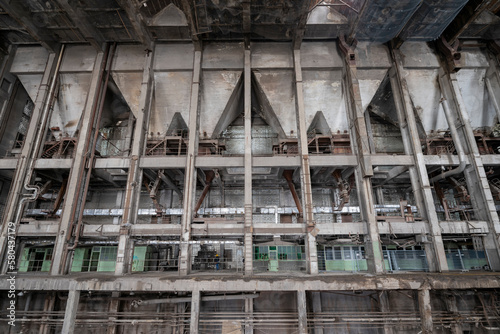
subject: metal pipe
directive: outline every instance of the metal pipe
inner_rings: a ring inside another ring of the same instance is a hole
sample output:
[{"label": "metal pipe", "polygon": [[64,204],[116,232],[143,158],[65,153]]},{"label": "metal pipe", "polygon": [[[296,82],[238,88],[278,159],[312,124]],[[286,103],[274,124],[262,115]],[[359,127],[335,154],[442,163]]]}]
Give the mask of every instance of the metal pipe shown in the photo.
[{"label": "metal pipe", "polygon": [[442,173],[430,179],[429,182],[431,183],[463,172],[466,166],[466,159],[464,151],[461,143],[459,139],[454,120],[446,100],[444,96],[440,101],[443,107],[453,141],[458,155],[459,161],[459,166],[451,170]]},{"label": "metal pipe", "polygon": [[194,213],[196,217],[197,216],[197,212],[201,206],[205,197],[210,189],[213,178],[214,180],[215,174],[213,171],[209,171],[207,172],[206,173],[206,183],[203,191],[194,209]]},{"label": "metal pipe", "polygon": [[294,200],[300,216],[302,216],[303,212],[301,204],[292,179],[293,179],[293,170],[285,170],[284,172],[283,170],[283,175],[287,182],[293,198]]},{"label": "metal pipe", "polygon": [[[261,295],[257,293],[252,294],[229,295],[211,296],[207,296],[201,297],[201,301],[210,301],[231,300],[252,299],[257,298]],[[161,299],[143,300],[139,300],[135,301],[135,305],[140,306],[138,305],[143,305],[175,303],[191,302],[191,297],[181,297],[179,298],[169,298]]]},{"label": "metal pipe", "polygon": [[28,191],[33,191],[33,194],[23,194],[24,197],[20,200],[14,222],[17,226],[21,218],[21,214],[24,208],[24,203],[36,200],[40,191],[39,187],[35,185],[29,185],[29,183],[33,174],[36,155],[39,151],[43,137],[44,129],[46,125],[51,108],[53,99],[55,94],[54,93],[65,48],[65,44],[62,44],[52,79],[52,80],[49,86],[48,94],[42,113],[39,130],[36,135],[35,140],[27,173],[25,178],[24,189]]}]

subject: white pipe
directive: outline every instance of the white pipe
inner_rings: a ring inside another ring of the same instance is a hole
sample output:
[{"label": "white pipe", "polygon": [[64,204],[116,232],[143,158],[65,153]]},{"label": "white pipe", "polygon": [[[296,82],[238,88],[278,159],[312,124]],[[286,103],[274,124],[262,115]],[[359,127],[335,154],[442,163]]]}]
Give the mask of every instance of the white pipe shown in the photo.
[{"label": "white pipe", "polygon": [[34,201],[38,196],[40,189],[38,186],[29,184],[33,173],[36,156],[40,148],[43,137],[44,131],[50,110],[52,100],[62,59],[65,47],[63,43],[60,51],[54,74],[48,91],[48,95],[42,113],[42,118],[40,122],[40,127],[36,135],[33,149],[32,151],[30,164],[25,178],[24,189],[28,191],[34,191],[30,194],[23,194],[24,197],[20,200],[16,214],[14,223],[18,225],[25,202]]},{"label": "white pipe", "polygon": [[462,144],[459,139],[454,120],[446,100],[444,97],[440,101],[443,107],[445,114],[446,119],[448,123],[450,131],[458,156],[460,162],[458,167],[448,171],[442,173],[430,179],[429,182],[432,183],[438,180],[440,180],[463,172],[466,166],[466,159]]}]

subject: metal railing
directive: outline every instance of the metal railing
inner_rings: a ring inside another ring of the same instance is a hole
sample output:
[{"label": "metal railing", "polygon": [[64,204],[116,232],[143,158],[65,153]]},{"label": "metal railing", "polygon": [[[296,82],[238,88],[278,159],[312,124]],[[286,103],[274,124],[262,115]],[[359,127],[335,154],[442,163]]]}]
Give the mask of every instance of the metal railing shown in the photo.
[{"label": "metal railing", "polygon": [[393,271],[429,271],[425,250],[383,250],[384,265],[386,270]]},{"label": "metal railing", "polygon": [[256,272],[305,272],[307,269],[307,264],[305,260],[271,260],[268,259],[264,260],[253,260],[253,271]]},{"label": "metal railing", "polygon": [[191,267],[193,271],[220,271],[243,272],[244,268],[244,260],[243,256],[244,252],[244,247],[242,246],[231,244],[226,244],[223,251],[217,250],[217,251],[213,248],[199,247],[201,248],[193,247],[192,263]]},{"label": "metal railing", "polygon": [[318,264],[319,270],[329,272],[352,272],[367,271],[367,261],[364,257],[363,253],[352,254],[353,259],[334,259],[326,256],[325,251],[318,251]]},{"label": "metal railing", "polygon": [[473,270],[485,270],[489,269],[488,262],[486,258],[485,251],[469,250],[449,249],[445,251],[449,270],[460,270],[464,271]]},{"label": "metal railing", "polygon": [[162,271],[178,271],[178,259],[136,259],[132,261],[132,272],[141,272]]},{"label": "metal railing", "polygon": [[99,136],[96,145],[96,152],[98,152],[101,157],[121,156],[124,154],[125,150],[120,149],[119,147],[101,133],[99,133]]}]

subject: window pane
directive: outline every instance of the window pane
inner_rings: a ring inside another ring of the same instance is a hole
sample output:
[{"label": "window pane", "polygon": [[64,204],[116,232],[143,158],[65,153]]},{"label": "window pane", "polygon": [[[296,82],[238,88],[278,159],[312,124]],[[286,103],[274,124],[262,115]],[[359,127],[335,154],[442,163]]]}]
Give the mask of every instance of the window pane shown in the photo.
[{"label": "window pane", "polygon": [[335,258],[333,259],[337,260],[341,260],[342,258],[341,247],[334,247],[334,254]]},{"label": "window pane", "polygon": [[350,247],[344,247],[344,259],[346,260],[350,260],[351,258],[351,252]]},{"label": "window pane", "polygon": [[326,260],[333,260],[334,258],[333,254],[333,250],[332,247],[325,247],[325,256]]}]

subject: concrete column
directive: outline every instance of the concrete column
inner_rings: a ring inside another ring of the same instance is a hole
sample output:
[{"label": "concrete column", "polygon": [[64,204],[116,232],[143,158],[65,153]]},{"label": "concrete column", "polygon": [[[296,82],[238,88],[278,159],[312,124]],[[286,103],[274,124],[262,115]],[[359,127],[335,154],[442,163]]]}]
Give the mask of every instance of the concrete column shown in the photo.
[{"label": "concrete column", "polygon": [[134,224],[136,220],[143,175],[142,171],[139,167],[140,158],[144,149],[145,137],[149,122],[150,113],[154,91],[154,74],[153,68],[155,52],[155,45],[154,43],[148,48],[152,51],[145,52],[144,63],[139,102],[139,112],[137,117],[133,135],[133,143],[131,148],[129,172],[127,178],[127,183],[124,195],[123,210],[115,270],[115,275],[121,275],[129,271],[130,268],[127,254],[130,253],[130,248],[134,245],[129,240],[129,236],[130,226]]},{"label": "concrete column", "polygon": [[52,259],[51,275],[59,275],[64,273],[67,254],[67,242],[68,234],[72,233],[73,224],[76,224],[75,218],[78,217],[77,212],[78,208],[83,211],[85,201],[80,198],[82,186],[85,177],[90,177],[90,175],[86,175],[86,165],[88,161],[88,150],[90,146],[90,141],[94,124],[91,122],[96,111],[99,98],[100,91],[106,60],[102,52],[97,54],[94,64],[89,92],[81,120],[81,125],[77,142],[72,166],[67,185],[67,189],[64,201],[58,234],[55,241]]},{"label": "concrete column", "polygon": [[[46,312],[52,312],[54,308],[56,297],[56,293],[51,292],[45,297],[45,301],[43,311]],[[43,323],[40,325],[39,332],[41,334],[48,334],[49,332],[49,326],[47,323]],[[50,316],[43,316],[41,321],[46,321],[50,320]]]},{"label": "concrete column", "polygon": [[199,332],[199,325],[200,303],[200,291],[198,290],[193,290],[192,293],[191,308],[190,329],[190,334],[198,334]]},{"label": "concrete column", "polygon": [[[32,158],[36,158],[38,152],[33,152],[34,148],[34,140],[40,130],[43,133],[45,129],[40,127],[40,123],[45,103],[48,98],[48,89],[49,83],[56,66],[56,55],[51,52],[47,60],[43,76],[34,103],[34,108],[22,150],[21,156],[18,160],[15,173],[12,179],[11,189],[5,206],[5,210],[3,218],[5,222],[12,222],[16,223],[18,211],[20,215],[22,211],[20,199],[23,192],[23,187],[26,181],[28,167]],[[7,245],[8,231],[8,224],[2,224],[2,232],[0,235],[0,254],[6,254],[5,249]],[[2,268],[1,272],[5,274],[7,261],[2,261]]]},{"label": "concrete column", "polygon": [[251,298],[246,298],[245,301],[245,312],[246,316],[245,321],[245,334],[253,334],[253,299]]},{"label": "concrete column", "polygon": [[[120,292],[112,292],[111,299],[110,299],[108,311],[111,313],[115,313],[118,312],[119,306],[120,301],[119,303]],[[116,334],[117,332],[117,328],[116,324],[112,323],[112,322],[116,321],[117,317],[115,316],[108,316],[108,321],[107,334]]]},{"label": "concrete column", "polygon": [[183,214],[181,224],[181,241],[180,250],[179,275],[189,275],[191,268],[191,246],[187,243],[191,237],[191,224],[193,213],[196,190],[196,175],[195,160],[197,152],[198,141],[199,115],[198,109],[201,63],[202,51],[195,51],[193,69],[190,105],[189,112],[189,141],[186,162],[185,178],[184,183]]},{"label": "concrete column", "polygon": [[301,185],[304,219],[307,226],[306,240],[305,240],[307,259],[307,269],[310,274],[318,274],[318,263],[316,239],[317,232],[315,220],[314,219],[311,180],[307,138],[307,132],[304,102],[301,63],[301,57],[300,50],[294,50],[294,63],[295,77],[296,99],[296,107],[297,123],[299,138],[299,145],[301,160]]},{"label": "concrete column", "polygon": [[477,221],[478,220],[484,220],[488,222],[489,232],[483,239],[484,247],[493,270],[500,270],[500,242],[497,235],[500,233],[500,223],[499,219],[482,160],[477,145],[469,117],[455,73],[450,73],[444,70],[442,65],[439,74],[439,81],[443,95],[456,119],[456,128],[461,141],[464,145],[464,149],[468,155],[470,164],[465,168],[464,173]]},{"label": "concrete column", "polygon": [[[321,299],[321,292],[312,292],[312,306],[313,316],[317,321],[318,315],[318,314],[322,312]],[[322,334],[324,333],[323,328],[323,324],[317,323],[319,322],[314,322],[314,334]]]},{"label": "concrete column", "polygon": [[433,326],[432,311],[430,297],[430,289],[423,289],[418,291],[418,299],[419,309],[421,320],[422,334],[433,334]]},{"label": "concrete column", "polygon": [[[380,311],[385,314],[390,312],[390,307],[387,294],[389,292],[385,291],[380,291],[379,290],[378,295],[380,306]],[[392,334],[394,333],[391,321],[386,321],[384,324],[384,333],[387,334]]]},{"label": "concrete column", "polygon": [[366,222],[368,229],[368,234],[366,237],[365,247],[368,257],[368,270],[374,273],[380,273],[384,272],[382,251],[379,239],[378,225],[375,217],[374,204],[371,181],[370,177],[373,176],[373,171],[368,140],[368,134],[363,111],[359,83],[357,77],[357,70],[354,51],[350,48],[345,52],[344,83],[344,89],[350,126],[351,142],[358,159],[358,165],[355,169],[356,183],[362,220]]},{"label": "concrete column", "polygon": [[69,290],[68,298],[66,304],[65,314],[61,334],[74,334],[76,316],[77,314],[80,295],[80,290]]},{"label": "concrete column", "polygon": [[[457,306],[457,301],[455,295],[450,294],[445,297],[446,308],[447,306],[448,311],[452,312],[456,318],[460,318],[460,313]],[[451,324],[451,333],[454,334],[462,334],[463,332],[461,324],[457,322],[458,323],[455,323]]]},{"label": "concrete column", "polygon": [[251,52],[248,47],[246,50],[245,48],[244,69],[244,121],[245,141],[244,164],[244,203],[245,217],[244,223],[245,227],[244,232],[244,245],[245,249],[244,254],[245,262],[244,271],[245,275],[251,275],[253,272],[253,219],[252,215],[253,211],[252,194],[253,190],[252,185],[252,144],[251,137],[252,135],[251,122]]},{"label": "concrete column", "polygon": [[448,271],[448,266],[438,218],[436,212],[433,198],[431,185],[430,185],[417,127],[414,111],[406,79],[402,60],[402,56],[399,50],[392,50],[393,66],[389,72],[394,99],[397,111],[405,149],[412,152],[415,162],[415,167],[410,167],[410,172],[414,193],[417,199],[417,203],[421,202],[423,206],[419,208],[424,219],[427,219],[432,238],[432,247],[434,256],[426,251],[429,264],[431,270],[440,272],[444,271]]},{"label": "concrete column", "polygon": [[297,293],[297,299],[298,321],[299,328],[298,333],[301,334],[306,334],[308,333],[307,328],[307,309],[306,298],[306,294],[304,290],[298,290]]}]

